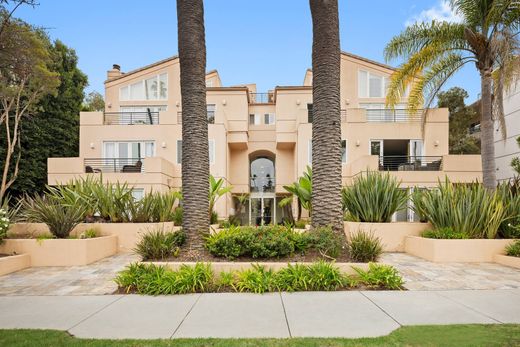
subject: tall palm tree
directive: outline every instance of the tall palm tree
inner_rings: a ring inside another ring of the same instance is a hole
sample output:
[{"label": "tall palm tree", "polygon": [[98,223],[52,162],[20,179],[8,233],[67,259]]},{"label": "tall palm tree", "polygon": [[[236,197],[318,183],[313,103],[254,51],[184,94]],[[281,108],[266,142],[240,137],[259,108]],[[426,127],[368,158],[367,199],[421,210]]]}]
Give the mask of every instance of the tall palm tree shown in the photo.
[{"label": "tall palm tree", "polygon": [[312,204],[311,221],[313,226],[330,226],[337,232],[343,232],[341,196],[341,130],[340,107],[340,50],[338,4],[338,0],[310,0],[313,28],[312,64],[313,74],[313,111],[312,134],[312,168],[313,172],[312,191]]},{"label": "tall palm tree", "polygon": [[[410,85],[411,89],[409,96],[409,111],[415,111],[422,107],[426,109],[430,106],[439,90],[452,75],[468,63],[474,63],[481,77],[481,149],[484,186],[492,190],[496,185],[493,121],[499,120],[502,130],[502,136],[506,136],[503,114],[503,90],[514,84],[520,70],[520,62],[518,56],[520,52],[519,35],[520,23],[520,6],[518,0],[450,0],[451,7],[463,20],[459,23],[433,21],[429,23],[415,23],[391,40],[386,47],[385,54],[387,60],[402,58],[406,60],[393,75],[387,95],[387,102],[391,107],[397,103]],[[424,113],[423,122],[428,114]]]},{"label": "tall palm tree", "polygon": [[206,70],[206,55],[204,21],[203,0],[177,0],[178,34],[178,45],[180,65],[180,79],[182,103],[182,182],[183,204],[183,228],[187,234],[189,247],[195,254],[203,249],[203,235],[209,232],[209,218],[208,214],[209,206],[208,194],[209,184],[209,164],[208,131],[205,76]]}]

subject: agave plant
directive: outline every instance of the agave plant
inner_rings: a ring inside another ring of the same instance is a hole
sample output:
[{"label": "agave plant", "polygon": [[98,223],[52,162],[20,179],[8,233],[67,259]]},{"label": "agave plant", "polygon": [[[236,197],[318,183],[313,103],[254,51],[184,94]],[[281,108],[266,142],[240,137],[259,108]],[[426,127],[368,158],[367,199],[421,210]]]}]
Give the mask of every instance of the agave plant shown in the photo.
[{"label": "agave plant", "polygon": [[215,179],[214,175],[210,175],[209,186],[209,217],[211,221],[213,215],[214,217],[215,213],[214,208],[216,203],[220,197],[231,191],[232,186],[223,187],[224,182],[224,178]]},{"label": "agave plant", "polygon": [[282,207],[292,203],[294,195],[297,199],[298,203],[298,216],[297,220],[301,220],[301,209],[303,208],[309,211],[309,216],[312,210],[312,168],[309,166],[307,166],[305,171],[301,177],[295,182],[290,185],[283,186],[285,187],[283,188],[291,194],[279,202],[279,205]]},{"label": "agave plant", "polygon": [[450,228],[457,232],[463,233],[472,238],[486,238],[491,239],[496,237],[500,226],[508,217],[508,210],[510,202],[504,201],[499,191],[492,191],[488,190],[478,183],[468,185],[460,184],[452,184],[447,178],[444,182],[439,184],[437,189],[421,191],[413,194],[412,198],[414,209],[420,216],[424,216],[433,226],[435,229]]},{"label": "agave plant", "polygon": [[22,211],[21,213],[22,219],[28,222],[43,223],[47,225],[51,233],[57,238],[67,238],[76,225],[83,221],[85,212],[83,207],[81,205],[73,206],[62,204],[54,199],[46,196],[37,195],[33,197],[26,195],[22,201]]},{"label": "agave plant", "polygon": [[400,182],[388,173],[372,172],[367,171],[366,174],[356,178],[353,185],[343,188],[342,193],[342,200],[343,206],[349,220],[360,222],[372,222],[383,223],[390,222],[393,214],[397,211],[405,207],[408,197],[406,191],[399,188]]}]

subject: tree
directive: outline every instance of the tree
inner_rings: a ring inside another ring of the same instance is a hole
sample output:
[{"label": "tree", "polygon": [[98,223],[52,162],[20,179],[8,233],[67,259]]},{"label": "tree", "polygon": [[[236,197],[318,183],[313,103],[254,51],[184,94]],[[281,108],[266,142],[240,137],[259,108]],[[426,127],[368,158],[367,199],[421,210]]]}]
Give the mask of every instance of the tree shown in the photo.
[{"label": "tree", "polygon": [[55,94],[59,81],[57,74],[49,70],[51,59],[46,46],[45,35],[21,20],[10,18],[6,23],[5,19],[6,11],[1,11],[0,20],[4,24],[0,49],[1,53],[0,58],[0,103],[1,107],[0,124],[4,129],[5,143],[0,190],[0,202],[5,197],[7,189],[15,182],[19,172],[19,165],[22,155],[21,138],[22,140],[21,127],[24,120],[35,112],[38,104],[46,95]]},{"label": "tree", "polygon": [[480,154],[480,141],[478,137],[472,136],[469,132],[471,125],[477,121],[479,116],[472,107],[467,107],[464,101],[468,96],[468,93],[463,89],[458,87],[454,87],[444,92],[439,92],[438,97],[438,102],[437,106],[440,108],[449,108],[449,152],[455,154]]},{"label": "tree", "polygon": [[[511,164],[510,164],[514,171],[515,171],[516,175],[520,175],[520,157],[516,157],[511,160]],[[518,145],[519,148],[520,146],[520,138],[519,136],[516,140]]]},{"label": "tree", "polygon": [[208,127],[206,101],[206,86],[205,82],[206,58],[203,0],[177,0],[178,34],[178,43],[180,66],[180,75],[182,114],[182,190],[184,198],[183,203],[183,228],[187,234],[187,239],[190,250],[195,258],[203,248],[203,236],[209,232],[209,218],[208,214],[209,206],[208,193],[209,169]]},{"label": "tree", "polygon": [[[461,16],[463,22],[457,23],[433,21],[429,23],[416,23],[408,27],[400,34],[393,38],[385,48],[385,55],[387,60],[402,58],[406,60],[392,76],[387,96],[387,103],[392,106],[398,102],[411,85],[408,108],[414,112],[422,106],[429,107],[439,90],[451,76],[468,63],[474,63],[481,77],[481,150],[484,187],[494,190],[496,183],[494,148],[493,119],[498,119],[502,126],[502,136],[506,134],[503,113],[503,91],[511,86],[518,75],[520,64],[518,56],[520,49],[518,34],[520,27],[520,7],[517,0],[450,0],[451,8]],[[428,116],[425,112],[423,120]]]},{"label": "tree", "polygon": [[105,107],[105,104],[103,96],[98,92],[96,91],[92,91],[85,97],[85,101],[83,105],[82,106],[82,111],[92,112],[93,111],[104,111]]},{"label": "tree", "polygon": [[314,227],[323,226],[330,226],[337,232],[343,233],[343,217],[341,199],[341,130],[340,107],[340,52],[338,6],[337,0],[310,0],[313,28],[312,62],[313,78],[312,162],[313,172],[311,222]]},{"label": "tree", "polygon": [[214,212],[214,208],[219,198],[224,195],[231,191],[232,186],[224,187],[224,179],[222,178],[217,179],[212,175],[210,175],[209,184],[209,217],[211,223],[216,223],[218,220],[212,220],[212,216]]},{"label": "tree", "polygon": [[299,177],[298,181],[292,183],[292,184],[284,186],[284,189],[290,193],[291,195],[281,200],[278,204],[282,207],[287,205],[292,204],[294,195],[297,199],[297,220],[300,220],[301,218],[302,207],[308,210],[310,215],[312,212],[312,168],[308,165],[303,175],[304,176]]}]

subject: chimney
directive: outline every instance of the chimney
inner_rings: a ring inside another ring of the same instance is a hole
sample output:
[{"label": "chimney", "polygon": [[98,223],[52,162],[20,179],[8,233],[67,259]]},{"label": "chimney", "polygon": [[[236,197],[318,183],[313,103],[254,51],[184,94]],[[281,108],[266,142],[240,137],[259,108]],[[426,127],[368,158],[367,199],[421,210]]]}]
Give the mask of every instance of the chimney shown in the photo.
[{"label": "chimney", "polygon": [[107,71],[107,79],[110,80],[114,78],[119,77],[121,74],[121,70],[120,65],[116,64],[113,64],[113,66],[111,70]]}]

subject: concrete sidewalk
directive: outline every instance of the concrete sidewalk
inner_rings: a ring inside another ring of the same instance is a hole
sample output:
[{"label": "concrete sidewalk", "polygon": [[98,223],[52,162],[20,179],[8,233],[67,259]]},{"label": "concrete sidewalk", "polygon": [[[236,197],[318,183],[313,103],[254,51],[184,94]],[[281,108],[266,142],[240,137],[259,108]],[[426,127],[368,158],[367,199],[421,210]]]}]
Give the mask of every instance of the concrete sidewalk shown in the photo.
[{"label": "concrete sidewalk", "polygon": [[299,337],[374,337],[388,334],[403,325],[488,323],[520,323],[520,289],[507,290],[417,291],[370,291],[275,293],[261,295],[232,293],[200,294],[155,297],[131,295],[89,296],[14,296],[0,297],[0,329],[26,328],[66,330],[79,338],[142,338],[219,337],[272,337],[276,338]]}]

